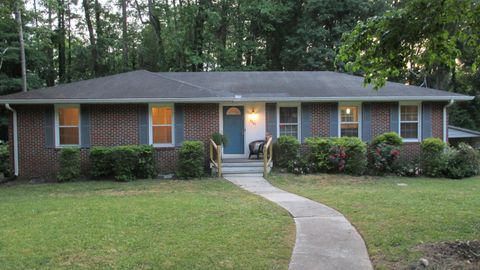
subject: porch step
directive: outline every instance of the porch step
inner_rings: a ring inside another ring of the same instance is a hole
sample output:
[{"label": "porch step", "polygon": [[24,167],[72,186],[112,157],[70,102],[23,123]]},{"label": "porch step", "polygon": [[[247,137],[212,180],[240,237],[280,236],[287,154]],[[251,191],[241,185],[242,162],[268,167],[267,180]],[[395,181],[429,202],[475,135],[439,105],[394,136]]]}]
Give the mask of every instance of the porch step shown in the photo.
[{"label": "porch step", "polygon": [[[237,159],[224,159],[222,162],[222,174],[227,175],[263,175],[264,170],[263,165],[264,165],[262,160]],[[217,172],[217,168],[212,167],[212,171],[215,175]]]}]

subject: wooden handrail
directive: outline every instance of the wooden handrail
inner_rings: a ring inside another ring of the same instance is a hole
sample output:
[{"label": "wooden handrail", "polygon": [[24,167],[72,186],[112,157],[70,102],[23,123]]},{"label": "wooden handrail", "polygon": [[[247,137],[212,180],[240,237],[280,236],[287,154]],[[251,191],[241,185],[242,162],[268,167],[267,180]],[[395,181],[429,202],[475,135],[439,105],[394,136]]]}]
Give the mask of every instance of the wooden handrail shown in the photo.
[{"label": "wooden handrail", "polygon": [[269,167],[272,160],[273,152],[272,138],[270,135],[267,139],[267,141],[264,146],[263,152],[264,152],[263,156],[264,166],[264,177],[265,175],[266,177],[269,172]]},{"label": "wooden handrail", "polygon": [[210,161],[217,169],[217,176],[220,177],[222,176],[222,165],[221,154],[222,150],[221,149],[221,145],[217,145],[211,138],[210,141],[209,147],[210,151]]}]

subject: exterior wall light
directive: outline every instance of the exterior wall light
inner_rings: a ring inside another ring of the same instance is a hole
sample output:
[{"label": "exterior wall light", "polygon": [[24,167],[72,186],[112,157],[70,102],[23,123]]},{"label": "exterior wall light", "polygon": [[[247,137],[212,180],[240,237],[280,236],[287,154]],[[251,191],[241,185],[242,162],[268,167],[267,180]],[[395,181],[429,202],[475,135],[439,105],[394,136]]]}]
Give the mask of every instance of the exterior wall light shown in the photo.
[{"label": "exterior wall light", "polygon": [[250,123],[254,126],[256,126],[256,123],[258,119],[258,115],[254,108],[252,108],[252,109],[248,116],[249,118]]}]

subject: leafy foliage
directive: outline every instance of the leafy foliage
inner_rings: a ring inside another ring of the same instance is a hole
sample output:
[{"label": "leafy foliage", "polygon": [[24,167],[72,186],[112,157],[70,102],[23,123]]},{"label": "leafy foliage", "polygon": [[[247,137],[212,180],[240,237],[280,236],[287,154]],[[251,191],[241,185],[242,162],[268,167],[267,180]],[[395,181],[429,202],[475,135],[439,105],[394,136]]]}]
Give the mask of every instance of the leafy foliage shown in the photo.
[{"label": "leafy foliage", "polygon": [[224,146],[228,144],[228,138],[224,135],[218,132],[211,134],[211,136],[212,140],[218,145],[222,145]]},{"label": "leafy foliage", "polygon": [[425,175],[433,177],[439,177],[443,175],[443,171],[447,165],[448,159],[446,155],[445,156],[446,145],[443,141],[437,138],[428,138],[421,142],[421,148],[420,163],[423,171]]},{"label": "leafy foliage", "polygon": [[474,176],[478,174],[480,170],[480,156],[477,150],[473,149],[470,145],[464,143],[460,143],[457,148],[450,148],[447,154],[447,164],[446,168],[444,172],[445,176],[450,178],[457,179]]},{"label": "leafy foliage", "polygon": [[300,148],[300,144],[297,139],[291,136],[282,136],[278,138],[274,151],[276,152],[275,155],[274,165],[280,168],[288,168],[290,161],[294,160],[298,157]]},{"label": "leafy foliage", "polygon": [[402,139],[397,133],[393,132],[389,132],[377,136],[373,140],[370,146],[369,150],[369,161],[371,162],[370,166],[373,170],[379,174],[390,173],[394,172],[395,168],[395,163],[398,159],[400,155],[401,148],[400,148],[403,143]]},{"label": "leafy foliage", "polygon": [[6,176],[10,176],[10,155],[9,148],[8,144],[4,143],[0,143],[0,173],[3,173],[5,177]]},{"label": "leafy foliage", "polygon": [[79,178],[81,172],[81,168],[80,149],[78,148],[70,147],[68,148],[62,148],[60,151],[60,169],[57,175],[57,180],[61,182],[71,181]]},{"label": "leafy foliage", "polygon": [[91,173],[92,177],[97,178],[106,178],[113,177],[119,181],[130,181],[139,178],[152,178],[156,176],[156,170],[154,154],[155,150],[152,146],[144,145],[134,145],[132,146],[100,147],[93,147],[90,151]]},{"label": "leafy foliage", "polygon": [[177,171],[177,176],[182,179],[199,178],[203,176],[205,171],[205,149],[203,142],[199,141],[184,141],[179,151],[179,155]]}]

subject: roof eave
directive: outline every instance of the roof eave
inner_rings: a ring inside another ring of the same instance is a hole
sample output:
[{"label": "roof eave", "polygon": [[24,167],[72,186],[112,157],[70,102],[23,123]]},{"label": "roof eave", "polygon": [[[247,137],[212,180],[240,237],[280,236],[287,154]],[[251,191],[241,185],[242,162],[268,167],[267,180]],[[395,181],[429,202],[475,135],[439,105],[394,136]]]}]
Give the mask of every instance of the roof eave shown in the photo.
[{"label": "roof eave", "polygon": [[375,97],[363,96],[357,97],[235,97],[181,98],[118,98],[96,99],[19,99],[0,99],[0,104],[67,104],[71,103],[88,104],[93,104],[97,103],[101,104],[110,103],[108,104],[119,103],[156,103],[167,102],[190,103],[226,102],[296,102],[300,101],[317,102],[348,101],[448,101],[452,100],[459,101],[466,101],[473,100],[474,96],[385,96],[377,96]]}]

